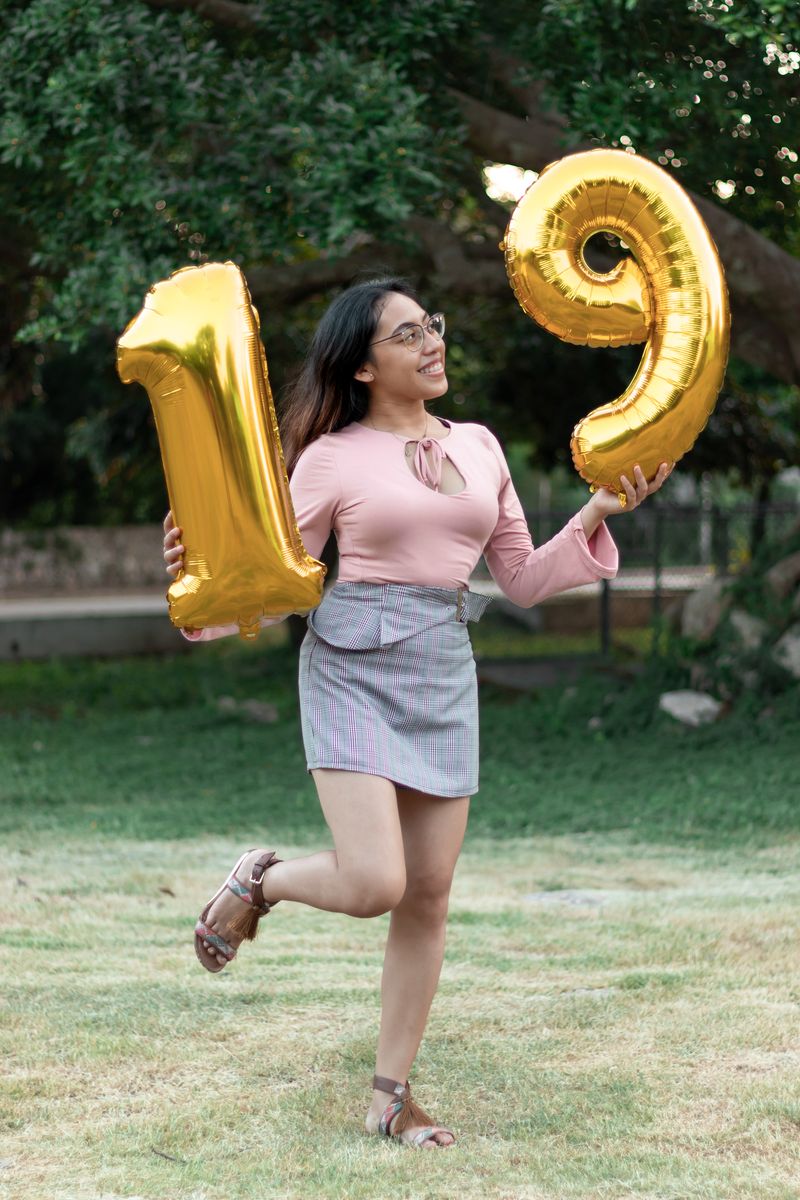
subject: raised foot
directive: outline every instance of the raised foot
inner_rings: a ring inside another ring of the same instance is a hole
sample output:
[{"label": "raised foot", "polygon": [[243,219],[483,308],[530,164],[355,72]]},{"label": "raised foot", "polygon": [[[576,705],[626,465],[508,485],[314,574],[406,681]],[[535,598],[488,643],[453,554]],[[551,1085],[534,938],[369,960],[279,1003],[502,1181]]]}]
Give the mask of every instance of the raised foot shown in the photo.
[{"label": "raised foot", "polygon": [[250,877],[259,859],[272,853],[253,848],[242,856],[201,915],[195,928],[195,947],[201,963],[212,972],[218,972],[232,959],[243,940],[254,937],[259,913],[259,890],[255,889]]}]

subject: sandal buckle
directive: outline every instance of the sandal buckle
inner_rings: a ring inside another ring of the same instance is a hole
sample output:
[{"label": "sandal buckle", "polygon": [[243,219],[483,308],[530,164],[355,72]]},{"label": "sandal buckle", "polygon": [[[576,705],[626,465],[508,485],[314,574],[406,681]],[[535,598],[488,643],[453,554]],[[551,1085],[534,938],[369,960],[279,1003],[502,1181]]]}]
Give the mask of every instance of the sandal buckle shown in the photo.
[{"label": "sandal buckle", "polygon": [[262,883],[266,871],[274,862],[278,861],[273,853],[268,862],[264,863],[255,862],[252,867],[249,882],[256,885]]}]

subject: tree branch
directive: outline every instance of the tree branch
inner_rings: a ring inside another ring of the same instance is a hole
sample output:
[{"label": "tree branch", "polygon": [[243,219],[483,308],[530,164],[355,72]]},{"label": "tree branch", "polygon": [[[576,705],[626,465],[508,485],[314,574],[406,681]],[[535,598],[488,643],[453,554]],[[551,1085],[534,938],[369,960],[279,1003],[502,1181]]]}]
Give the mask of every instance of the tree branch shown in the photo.
[{"label": "tree branch", "polygon": [[498,109],[454,88],[447,88],[467,124],[468,144],[475,153],[494,161],[512,163],[518,167],[539,170],[547,163],[564,155],[563,139],[568,130],[567,122],[558,114],[542,109],[533,117],[520,118]]},{"label": "tree branch", "polygon": [[293,264],[273,266],[256,265],[243,268],[249,288],[258,306],[266,311],[271,307],[295,304],[338,286],[344,286],[365,275],[396,274],[406,275],[442,291],[456,289],[463,295],[509,296],[509,287],[502,257],[494,244],[466,244],[446,226],[434,220],[415,218],[408,224],[419,240],[419,248],[369,241],[340,257],[309,260]]},{"label": "tree branch", "polygon": [[[800,263],[750,226],[705,197],[690,194],[716,242],[725,269],[733,312],[732,351],[740,357],[787,382],[800,384],[800,327],[795,316],[800,309]],[[540,82],[514,83],[512,78],[521,65],[490,46],[486,56],[494,75],[502,81],[509,95],[529,114],[524,119],[493,107],[457,89],[448,89],[467,125],[469,147],[480,157],[536,170],[564,155],[564,140],[570,129],[562,115],[542,107]],[[327,259],[262,272],[257,267],[248,275],[256,289],[263,288],[271,297],[280,292],[285,303],[296,292],[298,298],[340,283],[381,258],[390,263],[414,264],[402,268],[419,274],[419,260],[391,247],[363,247],[340,260],[341,267]],[[486,260],[461,248],[457,235],[437,224],[434,238],[416,221],[415,230],[436,264],[437,281],[444,287],[451,278],[455,287],[472,292],[482,283],[494,294],[498,272]],[[152,8],[194,12],[226,27],[253,32],[259,28],[258,11],[239,0],[145,0]],[[574,144],[572,151],[591,147],[591,143]],[[297,283],[291,286],[288,275],[296,273]]]},{"label": "tree branch", "polygon": [[[351,283],[366,274],[394,273],[411,276],[416,282],[439,293],[456,293],[461,296],[505,297],[512,302],[502,256],[493,242],[469,243],[461,239],[447,226],[429,219],[415,218],[410,223],[420,242],[420,250],[369,241],[342,257],[311,260],[289,265],[247,267],[245,274],[257,307],[265,313],[271,308],[301,303],[308,298]],[[741,298],[734,303],[733,349],[737,356],[789,382],[795,381],[790,360],[776,361],[773,355],[781,350],[774,325],[760,310]]]},{"label": "tree branch", "polygon": [[[688,192],[713,236],[725,269],[732,307],[732,352],[789,383],[800,383],[800,327],[795,316],[800,308],[800,261],[788,254],[752,227],[708,199]],[[540,170],[549,162],[565,155],[561,140],[567,127],[557,115],[546,113],[521,119],[450,89],[468,125],[468,143],[475,153],[493,161],[511,162],[520,167]],[[581,143],[574,150],[591,148],[591,143]]]},{"label": "tree branch", "polygon": [[266,311],[271,306],[296,304],[316,294],[350,283],[357,277],[366,274],[411,274],[417,276],[424,273],[426,263],[424,257],[401,247],[368,241],[340,257],[309,260],[293,264],[270,266],[257,265],[244,269],[249,288],[259,307],[263,304]]},{"label": "tree branch", "polygon": [[199,16],[213,21],[223,26],[247,32],[259,30],[260,25],[258,12],[249,5],[235,0],[144,0],[150,7],[175,11],[193,11]]}]

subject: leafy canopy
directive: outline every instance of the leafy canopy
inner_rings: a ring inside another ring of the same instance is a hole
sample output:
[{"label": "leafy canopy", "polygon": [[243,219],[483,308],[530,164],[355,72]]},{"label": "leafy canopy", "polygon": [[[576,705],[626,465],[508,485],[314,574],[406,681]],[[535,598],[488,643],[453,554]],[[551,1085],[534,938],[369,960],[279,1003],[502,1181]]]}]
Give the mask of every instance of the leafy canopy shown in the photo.
[{"label": "leafy canopy", "polygon": [[321,253],[340,253],[366,234],[388,241],[409,238],[408,217],[423,214],[458,223],[481,188],[480,164],[466,144],[464,125],[449,87],[513,111],[512,84],[527,79],[544,80],[547,100],[568,119],[571,137],[630,146],[672,167],[685,185],[710,195],[722,180],[730,208],[788,248],[797,248],[800,118],[796,85],[800,55],[787,38],[796,14],[794,0],[714,0],[664,4],[662,0],[509,0],[501,6],[475,0],[408,0],[403,5],[315,0],[240,5],[253,19],[245,31],[210,23],[190,11],[161,11],[143,2],[36,0],[28,4],[0,3],[4,29],[0,52],[0,183],[5,213],[28,231],[35,269],[48,286],[47,303],[28,327],[28,336],[80,340],[98,321],[118,329],[133,313],[148,283],[187,262],[230,257],[246,265],[291,262]]},{"label": "leafy canopy", "polygon": [[[406,0],[401,6],[372,0],[257,0],[228,7],[242,18],[234,25],[198,17],[190,0],[127,0],[0,0],[0,237],[16,251],[8,334],[0,333],[0,499],[8,512],[41,521],[146,519],[161,510],[157,446],[140,393],[119,386],[113,375],[113,339],[138,309],[148,285],[187,263],[232,258],[246,268],[283,269],[345,254],[372,239],[420,254],[416,219],[427,217],[462,245],[494,253],[508,213],[486,197],[481,174],[489,156],[471,129],[460,98],[465,94],[504,114],[525,119],[531,101],[566,118],[565,148],[588,140],[633,149],[673,169],[683,185],[717,201],[792,253],[800,253],[798,223],[800,119],[796,0],[453,0]],[[434,303],[448,310],[453,416],[467,400],[470,416],[527,442],[540,462],[566,461],[570,430],[580,414],[621,392],[635,369],[635,352],[604,354],[563,347],[521,314],[512,298],[462,296],[452,287]],[[796,454],[797,393],[738,368],[720,405],[719,438],[710,426],[697,465],[727,464],[726,429],[749,431],[741,478],[769,474]],[[269,366],[277,382],[295,368],[324,296],[269,314]],[[3,389],[32,371],[28,398],[9,404]],[[25,360],[14,336],[35,343]]]}]

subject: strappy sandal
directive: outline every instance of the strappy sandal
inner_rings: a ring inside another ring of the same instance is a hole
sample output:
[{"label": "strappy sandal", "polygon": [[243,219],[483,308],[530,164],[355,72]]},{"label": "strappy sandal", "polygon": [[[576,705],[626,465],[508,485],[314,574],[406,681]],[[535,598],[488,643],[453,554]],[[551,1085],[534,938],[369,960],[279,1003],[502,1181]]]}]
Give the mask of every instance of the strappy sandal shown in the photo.
[{"label": "strappy sandal", "polygon": [[[450,1129],[436,1125],[424,1110],[413,1101],[408,1082],[404,1083],[376,1075],[373,1079],[373,1089],[393,1093],[396,1099],[389,1103],[382,1113],[377,1130],[378,1134],[391,1138],[399,1138],[407,1127],[417,1125],[425,1126],[412,1139],[404,1139],[405,1144],[420,1149],[427,1140],[433,1140],[438,1147],[446,1148],[455,1143],[455,1136]],[[454,1140],[450,1143],[441,1143],[435,1136],[439,1134],[447,1134]]]},{"label": "strappy sandal", "polygon": [[[200,916],[194,930],[195,951],[200,962],[209,972],[216,973],[222,970],[227,963],[219,964],[216,954],[221,952],[229,963],[236,955],[237,949],[205,923],[212,906],[227,888],[242,901],[245,907],[227,924],[227,936],[240,935],[242,940],[255,940],[260,918],[268,914],[278,901],[271,904],[264,900],[262,887],[265,870],[283,860],[277,858],[274,851],[263,852],[253,864],[249,881],[252,886],[252,891],[236,877],[238,871],[249,854],[253,853],[252,849],[241,856],[230,875],[207,904]],[[211,943],[213,951],[206,949],[204,941]]]}]

